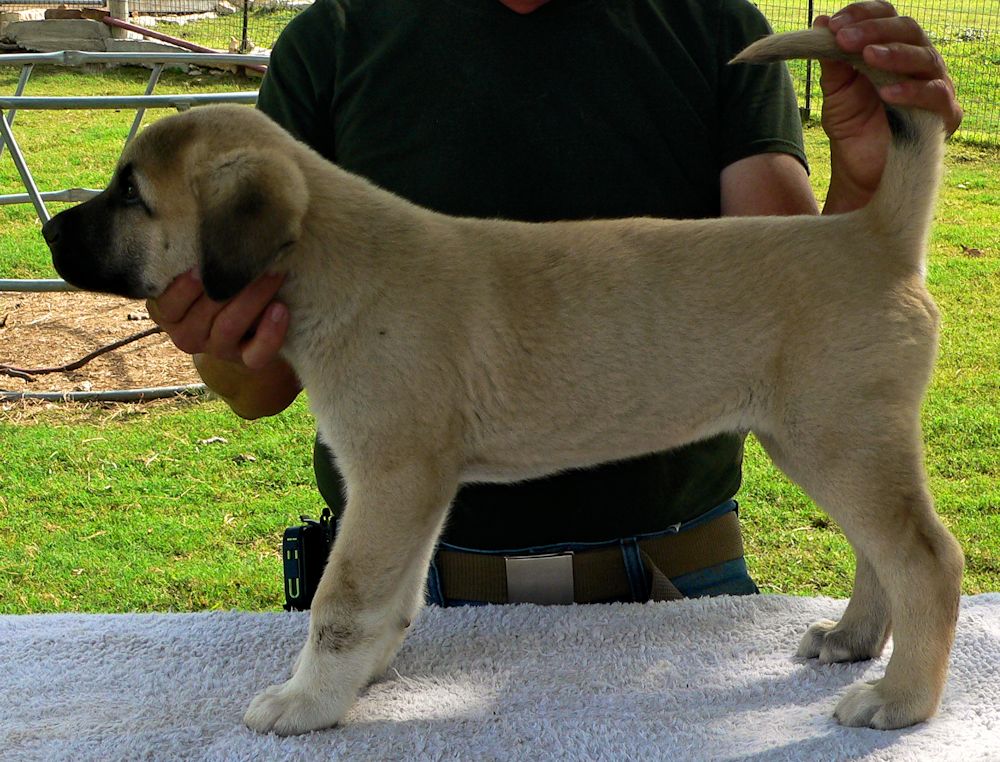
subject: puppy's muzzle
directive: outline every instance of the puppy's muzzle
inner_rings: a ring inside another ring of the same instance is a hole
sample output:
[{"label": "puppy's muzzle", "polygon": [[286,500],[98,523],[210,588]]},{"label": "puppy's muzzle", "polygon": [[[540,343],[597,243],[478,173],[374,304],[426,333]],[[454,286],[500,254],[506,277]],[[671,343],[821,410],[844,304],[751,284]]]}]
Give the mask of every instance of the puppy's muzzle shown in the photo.
[{"label": "puppy's muzzle", "polygon": [[42,234],[51,252],[53,265],[57,273],[70,284],[79,288],[131,297],[146,296],[136,288],[135,278],[128,271],[128,258],[113,250],[115,239],[112,216],[103,213],[102,200],[101,196],[61,212],[44,224]]}]

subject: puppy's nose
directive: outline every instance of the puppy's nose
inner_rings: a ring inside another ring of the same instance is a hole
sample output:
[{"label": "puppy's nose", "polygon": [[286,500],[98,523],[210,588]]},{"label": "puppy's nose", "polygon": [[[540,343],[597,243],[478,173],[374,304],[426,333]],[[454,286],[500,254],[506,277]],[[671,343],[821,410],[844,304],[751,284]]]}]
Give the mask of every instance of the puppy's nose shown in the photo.
[{"label": "puppy's nose", "polygon": [[47,244],[51,246],[57,243],[60,237],[60,226],[56,218],[52,218],[42,226],[42,234]]}]

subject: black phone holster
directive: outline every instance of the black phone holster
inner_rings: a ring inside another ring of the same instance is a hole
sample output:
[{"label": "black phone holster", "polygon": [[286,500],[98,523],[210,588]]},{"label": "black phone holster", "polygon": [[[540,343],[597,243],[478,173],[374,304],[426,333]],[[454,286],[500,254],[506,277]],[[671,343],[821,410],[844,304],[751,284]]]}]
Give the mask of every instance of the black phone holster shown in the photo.
[{"label": "black phone holster", "polygon": [[285,599],[284,609],[288,611],[309,609],[327,561],[336,531],[335,522],[332,511],[325,507],[318,521],[301,515],[302,524],[286,529],[283,536],[282,547]]}]

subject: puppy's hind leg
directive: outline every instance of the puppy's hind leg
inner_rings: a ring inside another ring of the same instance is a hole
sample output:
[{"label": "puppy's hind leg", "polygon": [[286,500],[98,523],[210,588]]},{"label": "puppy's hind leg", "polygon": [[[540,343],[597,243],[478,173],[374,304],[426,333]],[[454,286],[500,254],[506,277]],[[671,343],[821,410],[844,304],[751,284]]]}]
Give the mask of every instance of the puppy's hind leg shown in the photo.
[{"label": "puppy's hind leg", "polygon": [[839,622],[820,620],[811,626],[801,640],[796,655],[805,658],[818,658],[821,663],[849,662],[872,659],[881,655],[890,633],[891,622],[889,601],[871,563],[855,547],[856,565],[854,588],[847,608]]},{"label": "puppy's hind leg", "polygon": [[[823,656],[827,637],[833,636],[826,659],[835,661],[843,647],[848,657],[860,657],[880,644],[891,620],[896,644],[883,679],[853,686],[838,704],[834,715],[842,724],[886,729],[904,727],[925,720],[935,712],[943,690],[959,605],[962,557],[959,546],[934,513],[923,468],[916,414],[893,414],[891,402],[883,407],[827,416],[812,416],[807,431],[800,426],[795,435],[770,436],[765,444],[776,463],[839,523],[860,558],[855,590],[862,598],[852,601],[843,620],[834,627],[815,626],[806,645],[811,649],[820,634],[824,637],[818,655]],[[887,601],[890,615],[883,612]]]},{"label": "puppy's hind leg", "polygon": [[[853,662],[875,658],[881,654],[888,639],[891,626],[890,603],[872,565],[858,548],[854,547],[856,562],[854,586],[847,608],[839,621],[824,619],[812,624],[800,641],[796,655],[805,658],[818,658],[821,663]],[[802,452],[798,457],[786,452],[789,447],[782,447],[776,438],[759,432],[757,437],[776,465],[789,475],[795,473],[800,484],[804,477],[802,465]]]},{"label": "puppy's hind leg", "polygon": [[336,725],[352,705],[359,691],[388,665],[421,603],[424,575],[447,508],[457,489],[457,470],[423,457],[404,460],[365,461],[363,472],[357,475],[344,468],[348,483],[348,501],[331,554],[312,604],[308,638],[296,663],[292,677],[285,683],[268,688],[253,700],[243,719],[252,730],[290,736]]}]

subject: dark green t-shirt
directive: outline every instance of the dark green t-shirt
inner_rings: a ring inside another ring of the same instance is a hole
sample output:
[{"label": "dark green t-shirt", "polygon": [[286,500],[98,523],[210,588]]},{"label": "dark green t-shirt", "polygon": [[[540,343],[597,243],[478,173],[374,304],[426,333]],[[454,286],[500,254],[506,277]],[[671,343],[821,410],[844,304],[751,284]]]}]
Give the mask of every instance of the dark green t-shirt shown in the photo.
[{"label": "dark green t-shirt", "polygon": [[[764,152],[786,152],[805,161],[794,93],[785,66],[726,66],[726,62],[748,43],[769,31],[757,9],[745,0],[553,0],[532,14],[518,16],[496,0],[319,0],[291,22],[276,44],[260,93],[259,107],[330,160],[418,204],[448,214],[536,221],[637,216],[691,218],[719,216],[721,169],[740,159]],[[734,496],[741,482],[742,437],[733,433],[666,453],[512,485],[467,485],[456,498],[443,539],[456,545],[492,549],[593,541],[657,531],[694,517]],[[339,478],[321,450],[316,475],[325,499],[339,506]]]}]

